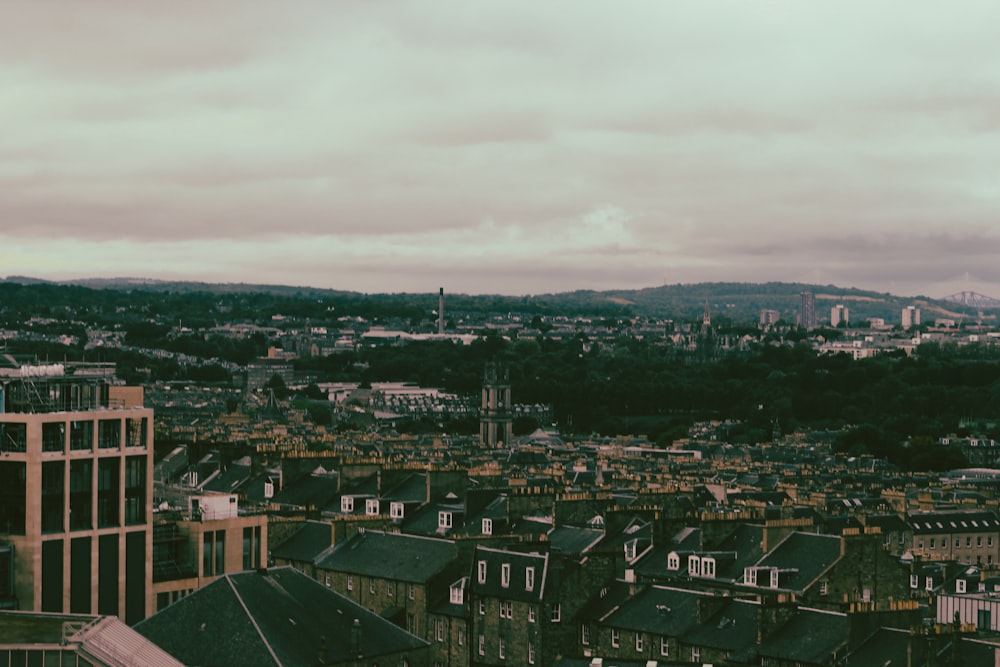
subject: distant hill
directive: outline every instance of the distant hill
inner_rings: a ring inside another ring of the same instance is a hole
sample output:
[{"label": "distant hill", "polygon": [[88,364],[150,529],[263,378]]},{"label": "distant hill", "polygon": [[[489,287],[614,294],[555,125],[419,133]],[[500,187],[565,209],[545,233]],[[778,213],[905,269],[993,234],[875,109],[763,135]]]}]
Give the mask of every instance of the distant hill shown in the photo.
[{"label": "distant hill", "polygon": [[[526,296],[446,294],[446,312],[478,311],[535,313],[540,314],[589,314],[601,317],[647,317],[670,318],[683,321],[701,319],[707,306],[713,321],[738,323],[757,322],[763,309],[778,310],[780,318],[792,324],[798,320],[801,292],[810,291],[816,295],[817,318],[820,323],[829,320],[830,308],[841,303],[849,309],[851,322],[861,322],[875,317],[884,318],[888,324],[898,324],[902,308],[917,304],[924,312],[924,320],[929,321],[936,317],[977,318],[976,309],[957,303],[921,297],[906,297],[839,286],[776,282],[760,283],[717,282],[667,285],[631,290],[587,290]],[[98,290],[133,291],[176,294],[268,294],[283,298],[342,299],[356,303],[368,300],[409,303],[419,307],[436,308],[438,294],[368,294],[310,287],[237,283],[211,283],[191,281],[167,281],[128,277],[82,279],[56,282],[12,275],[3,282],[25,285],[74,286]],[[994,315],[986,314],[984,319],[993,319]]]}]

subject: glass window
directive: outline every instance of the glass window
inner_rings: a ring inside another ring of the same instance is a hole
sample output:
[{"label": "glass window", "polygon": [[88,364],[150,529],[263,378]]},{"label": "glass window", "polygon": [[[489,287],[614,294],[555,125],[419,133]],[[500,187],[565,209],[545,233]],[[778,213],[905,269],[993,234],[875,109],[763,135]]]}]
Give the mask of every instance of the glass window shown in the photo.
[{"label": "glass window", "polygon": [[87,530],[93,528],[93,502],[92,489],[93,461],[89,459],[70,460],[70,530]]},{"label": "glass window", "polygon": [[0,533],[16,535],[25,535],[26,505],[26,463],[16,461],[0,461]]},{"label": "glass window", "polygon": [[98,423],[98,446],[102,449],[119,449],[121,442],[121,420],[100,420]]},{"label": "glass window", "polygon": [[27,435],[26,424],[22,423],[0,423],[0,452],[13,452],[18,453],[27,451]]},{"label": "glass window", "polygon": [[61,452],[65,451],[65,438],[66,426],[65,422],[42,423],[42,448],[44,452]]},{"label": "glass window", "polygon": [[63,525],[65,502],[64,478],[65,474],[65,461],[51,461],[42,463],[41,515],[41,524],[42,532],[59,532],[63,530]]},{"label": "glass window", "polygon": [[141,418],[130,418],[126,419],[126,447],[145,447],[147,443],[146,437],[148,425],[147,417]]},{"label": "glass window", "polygon": [[146,482],[146,464],[147,458],[143,456],[126,457],[125,464],[125,486],[124,490],[125,510],[125,525],[132,525],[145,523],[146,519],[145,508]]},{"label": "glass window", "polygon": [[84,450],[93,450],[93,443],[94,423],[91,421],[72,421],[70,424],[70,448],[75,451]]}]

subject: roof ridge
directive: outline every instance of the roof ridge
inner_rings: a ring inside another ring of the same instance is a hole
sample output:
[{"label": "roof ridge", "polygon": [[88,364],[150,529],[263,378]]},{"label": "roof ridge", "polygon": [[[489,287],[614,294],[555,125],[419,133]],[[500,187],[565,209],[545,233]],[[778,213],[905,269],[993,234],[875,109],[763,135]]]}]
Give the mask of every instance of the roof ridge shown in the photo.
[{"label": "roof ridge", "polygon": [[254,618],[233,582],[230,575],[223,575],[235,595],[237,600],[247,616],[267,650],[275,662],[279,667],[285,667],[274,651],[260,627]]}]

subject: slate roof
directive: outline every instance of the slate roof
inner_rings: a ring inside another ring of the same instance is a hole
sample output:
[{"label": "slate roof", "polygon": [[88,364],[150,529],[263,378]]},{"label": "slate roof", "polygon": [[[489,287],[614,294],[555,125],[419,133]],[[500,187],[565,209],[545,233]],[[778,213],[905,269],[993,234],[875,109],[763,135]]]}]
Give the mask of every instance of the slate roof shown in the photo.
[{"label": "slate roof", "polygon": [[548,540],[553,551],[568,554],[579,555],[588,551],[604,538],[604,531],[600,529],[574,526],[557,526],[548,532]]},{"label": "slate roof", "polygon": [[155,642],[184,663],[195,665],[240,665],[246,667],[318,664],[324,651],[327,665],[357,659],[350,649],[352,627],[356,618],[361,623],[359,654],[366,658],[374,658],[427,647],[427,643],[287,566],[263,573],[249,572],[227,575],[198,590],[136,625],[135,630]]},{"label": "slate roof", "polygon": [[841,652],[847,642],[849,623],[846,614],[799,608],[794,616],[783,626],[764,639],[758,647],[758,653],[765,657],[811,664],[831,664],[833,654]]},{"label": "slate roof", "polygon": [[1000,531],[1000,520],[995,513],[987,511],[974,511],[970,512],[919,512],[907,514],[907,523],[912,527],[914,535],[962,532],[995,532]]},{"label": "slate roof", "polygon": [[333,544],[333,533],[331,524],[322,522],[308,520],[286,539],[270,550],[272,557],[289,561],[304,562],[312,563],[318,556]]},{"label": "slate roof", "polygon": [[251,465],[248,457],[245,457],[245,463],[241,460],[233,463],[227,468],[222,470],[202,487],[205,491],[209,491],[227,493],[235,493],[240,486],[249,480],[251,473]]},{"label": "slate roof", "polygon": [[426,501],[427,487],[427,482],[426,473],[419,472],[411,474],[382,494],[381,499],[388,501],[394,501],[408,503],[422,503]]},{"label": "slate roof", "polygon": [[[841,555],[841,538],[834,536],[797,532],[792,532],[754,565],[758,567],[769,567],[787,570],[798,570],[786,574],[780,579],[778,588],[786,590],[803,591],[839,559]],[[759,581],[758,586],[762,583],[767,587],[767,583]]]},{"label": "slate roof", "polygon": [[315,566],[319,569],[415,583],[426,583],[430,578],[444,570],[458,556],[454,541],[435,538],[370,530],[356,534],[347,540],[335,545],[315,559]]},{"label": "slate roof", "polygon": [[339,474],[335,472],[328,472],[321,468],[286,485],[272,498],[272,502],[276,504],[298,507],[324,507],[339,495]]},{"label": "slate roof", "polygon": [[[489,597],[530,602],[538,602],[543,599],[545,591],[548,560],[548,554],[526,553],[477,546],[473,558],[471,582],[474,597]],[[534,567],[534,579],[532,589],[527,591],[527,567]],[[509,585],[503,586],[502,573],[504,563],[510,566]],[[479,580],[479,562],[485,563],[485,582]]]},{"label": "slate roof", "polygon": [[702,598],[710,598],[714,596],[694,591],[658,586],[649,586],[640,591],[633,597],[627,599],[619,606],[604,614],[602,623],[606,626],[673,637],[683,637],[697,627],[697,599]]}]

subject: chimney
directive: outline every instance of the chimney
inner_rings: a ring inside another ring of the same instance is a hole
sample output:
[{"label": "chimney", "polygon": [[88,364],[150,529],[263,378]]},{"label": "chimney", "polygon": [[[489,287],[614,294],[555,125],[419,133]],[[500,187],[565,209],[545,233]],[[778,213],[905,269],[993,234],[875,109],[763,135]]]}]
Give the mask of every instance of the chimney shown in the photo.
[{"label": "chimney", "polygon": [[359,619],[355,618],[352,626],[350,630],[350,654],[362,658],[361,649],[361,624]]},{"label": "chimney", "polygon": [[439,290],[438,322],[438,334],[445,334],[444,305],[444,292],[442,286]]}]

